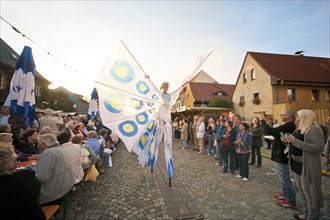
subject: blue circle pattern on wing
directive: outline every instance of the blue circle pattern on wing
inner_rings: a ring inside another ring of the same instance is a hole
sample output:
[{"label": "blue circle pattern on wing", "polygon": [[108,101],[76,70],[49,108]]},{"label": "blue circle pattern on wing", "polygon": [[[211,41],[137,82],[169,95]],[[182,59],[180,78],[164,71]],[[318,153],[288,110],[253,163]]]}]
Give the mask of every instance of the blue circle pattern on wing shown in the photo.
[{"label": "blue circle pattern on wing", "polygon": [[125,121],[119,124],[118,127],[119,130],[124,136],[131,137],[137,134],[138,130],[138,127],[136,123],[130,120],[126,121]]},{"label": "blue circle pattern on wing", "polygon": [[136,89],[137,89],[139,93],[144,95],[148,93],[150,89],[147,83],[143,81],[139,81],[136,85]]},{"label": "blue circle pattern on wing", "polygon": [[138,123],[142,125],[147,123],[149,119],[148,114],[147,114],[144,112],[141,113],[136,116],[136,119],[137,123]]},{"label": "blue circle pattern on wing", "polygon": [[118,96],[114,95],[110,95],[105,99],[104,103],[107,110],[113,113],[118,113],[122,111],[123,109],[123,100]]},{"label": "blue circle pattern on wing", "polygon": [[154,103],[150,102],[148,102],[147,105],[151,107],[155,105]]},{"label": "blue circle pattern on wing", "polygon": [[139,142],[139,145],[142,150],[143,150],[147,142],[149,134],[149,132],[145,132],[142,136]]},{"label": "blue circle pattern on wing", "polygon": [[152,95],[152,99],[157,100],[160,98],[154,94]]},{"label": "blue circle pattern on wing", "polygon": [[153,129],[154,125],[154,121],[151,121],[148,126],[147,129],[147,131],[151,132]]},{"label": "blue circle pattern on wing", "polygon": [[142,108],[143,106],[143,102],[137,99],[131,99],[130,106],[135,109],[137,110]]},{"label": "blue circle pattern on wing", "polygon": [[150,109],[149,112],[152,113],[156,110],[153,108],[154,109]]},{"label": "blue circle pattern on wing", "polygon": [[127,83],[131,81],[134,77],[134,70],[130,64],[125,61],[116,61],[111,67],[110,72],[113,77],[119,82],[123,83]]}]

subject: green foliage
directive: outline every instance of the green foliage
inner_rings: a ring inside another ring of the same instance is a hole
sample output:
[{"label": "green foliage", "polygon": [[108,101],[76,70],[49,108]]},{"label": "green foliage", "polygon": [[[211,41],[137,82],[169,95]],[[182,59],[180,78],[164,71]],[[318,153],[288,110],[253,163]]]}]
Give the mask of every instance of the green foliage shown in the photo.
[{"label": "green foliage", "polygon": [[234,104],[232,103],[234,102],[224,100],[222,99],[214,98],[216,99],[210,99],[208,105],[206,106],[211,107],[226,108],[232,109]]}]

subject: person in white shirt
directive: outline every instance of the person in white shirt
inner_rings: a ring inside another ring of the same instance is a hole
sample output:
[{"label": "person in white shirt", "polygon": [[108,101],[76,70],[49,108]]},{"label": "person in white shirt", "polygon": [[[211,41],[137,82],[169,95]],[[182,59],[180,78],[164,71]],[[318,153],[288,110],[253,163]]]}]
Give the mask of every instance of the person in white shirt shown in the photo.
[{"label": "person in white shirt", "polygon": [[42,153],[40,155],[36,165],[31,168],[35,171],[36,178],[40,181],[41,185],[39,203],[44,205],[47,204],[61,204],[61,198],[70,191],[73,187],[75,182],[70,164],[69,158],[61,148],[60,148],[55,136],[52,134],[44,134],[39,136],[38,143],[38,147]]},{"label": "person in white shirt", "polygon": [[65,132],[60,133],[57,138],[58,142],[62,145],[60,147],[63,152],[67,155],[70,161],[71,166],[73,174],[75,180],[75,184],[79,183],[83,178],[84,174],[83,169],[81,165],[81,148],[79,144],[73,144],[71,141],[71,137],[72,139],[71,133],[67,131],[63,131]]},{"label": "person in white shirt", "polygon": [[197,134],[198,144],[200,151],[197,153],[201,153],[200,154],[205,152],[204,141],[205,131],[206,133],[205,126],[204,121],[205,121],[204,117],[200,117],[199,120],[200,124],[198,128]]}]

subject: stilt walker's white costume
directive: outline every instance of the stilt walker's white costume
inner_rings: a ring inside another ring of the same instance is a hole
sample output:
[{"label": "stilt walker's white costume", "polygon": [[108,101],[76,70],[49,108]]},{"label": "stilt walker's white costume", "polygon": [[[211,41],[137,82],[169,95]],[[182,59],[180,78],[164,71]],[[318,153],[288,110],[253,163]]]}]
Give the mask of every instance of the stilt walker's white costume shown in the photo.
[{"label": "stilt walker's white costume", "polygon": [[[164,140],[165,154],[169,178],[173,177],[172,142],[171,107],[177,99],[182,88],[182,85],[176,91],[167,94],[158,90],[149,79],[143,70],[123,43],[121,41],[117,48],[109,58],[102,71],[97,77],[95,81],[99,96],[99,105],[100,113],[103,124],[109,128],[121,138],[129,152],[134,151],[138,156],[139,162],[142,166],[149,165],[152,171],[155,167],[158,154],[158,149],[164,134]],[[192,73],[186,78],[184,82],[188,81],[197,71],[201,65],[210,54],[199,59],[196,67]]]}]

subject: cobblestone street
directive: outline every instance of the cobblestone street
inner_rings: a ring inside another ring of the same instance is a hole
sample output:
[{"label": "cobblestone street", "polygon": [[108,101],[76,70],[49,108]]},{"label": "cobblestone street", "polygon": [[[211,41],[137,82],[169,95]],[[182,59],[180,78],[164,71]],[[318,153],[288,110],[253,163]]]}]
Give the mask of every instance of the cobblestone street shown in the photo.
[{"label": "cobblestone street", "polygon": [[[182,149],[182,144],[177,141],[173,141],[173,154],[175,169],[172,187],[168,187],[168,181],[162,145],[156,167],[152,174],[148,168],[143,168],[138,165],[135,153],[128,153],[125,147],[121,144],[113,156],[113,167],[105,174],[99,176],[96,182],[83,182],[76,186],[76,190],[69,195],[69,203],[67,211],[67,219],[294,219],[292,214],[300,211],[278,206],[273,195],[280,192],[280,184],[273,168],[273,161],[263,156],[263,168],[250,167],[250,177],[248,182],[244,182],[231,173],[222,173],[221,167],[215,166],[216,161],[214,156],[201,155],[194,151],[191,144],[188,149]],[[323,190],[325,207],[321,209],[321,219],[330,219],[330,176],[323,176]],[[55,219],[60,219],[63,213],[63,204],[60,210]],[[263,148],[263,153],[269,154],[270,150]],[[300,199],[297,195],[298,207],[300,207]]]}]

